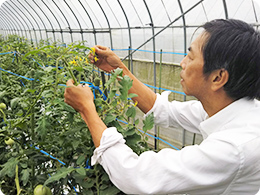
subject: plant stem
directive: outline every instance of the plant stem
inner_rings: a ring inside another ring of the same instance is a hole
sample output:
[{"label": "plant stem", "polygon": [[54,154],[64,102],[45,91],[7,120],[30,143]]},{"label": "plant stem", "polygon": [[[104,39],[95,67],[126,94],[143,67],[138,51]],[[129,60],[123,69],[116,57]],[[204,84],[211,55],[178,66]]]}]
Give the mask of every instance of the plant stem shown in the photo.
[{"label": "plant stem", "polygon": [[97,164],[96,166],[95,164],[94,169],[96,177],[96,185],[97,195],[99,195],[100,194],[99,189],[99,180],[98,182],[99,178],[98,172],[96,168],[97,168]]},{"label": "plant stem", "polygon": [[56,63],[56,72],[55,79],[54,92],[54,99],[56,96],[57,92],[58,78],[58,66],[60,58],[57,58]]},{"label": "plant stem", "polygon": [[[31,119],[31,126],[32,140],[36,139],[35,138],[35,134],[34,130],[35,126],[35,120],[34,119],[35,117],[34,110],[35,112],[34,107],[32,107],[32,111],[31,114],[32,112]],[[35,80],[32,80],[31,87],[33,90],[34,88],[34,86]],[[32,73],[32,78],[34,78],[34,70]]]},{"label": "plant stem", "polygon": [[17,195],[19,195],[21,191],[19,182],[18,171],[18,165],[16,165],[16,173],[15,182],[17,190]]},{"label": "plant stem", "polygon": [[6,116],[3,110],[0,108],[0,112],[3,114],[3,118],[5,123],[8,122],[6,120]]},{"label": "plant stem", "polygon": [[27,118],[30,113],[32,109],[35,105],[39,99],[40,99],[43,92],[47,86],[48,85],[44,85],[41,91],[31,106],[28,110],[25,116],[18,122],[13,125],[13,128],[17,126],[17,125],[21,123]]},{"label": "plant stem", "polygon": [[77,80],[74,75],[67,62],[65,59],[62,59],[63,61],[66,65],[68,71],[70,75],[74,81],[74,83],[77,87],[78,83]]}]

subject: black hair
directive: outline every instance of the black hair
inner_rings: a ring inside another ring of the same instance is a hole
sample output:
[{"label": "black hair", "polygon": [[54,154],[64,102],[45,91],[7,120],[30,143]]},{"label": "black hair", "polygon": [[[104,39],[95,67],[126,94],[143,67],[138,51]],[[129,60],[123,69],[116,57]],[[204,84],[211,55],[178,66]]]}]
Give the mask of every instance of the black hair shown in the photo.
[{"label": "black hair", "polygon": [[203,70],[205,75],[209,75],[212,71],[223,68],[229,72],[229,81],[224,85],[224,89],[229,96],[234,99],[239,99],[245,97],[252,99],[255,98],[260,98],[260,34],[250,25],[242,21],[233,19],[218,19],[206,23],[202,26],[205,30],[206,35],[208,35],[202,49],[204,61],[204,68]]}]

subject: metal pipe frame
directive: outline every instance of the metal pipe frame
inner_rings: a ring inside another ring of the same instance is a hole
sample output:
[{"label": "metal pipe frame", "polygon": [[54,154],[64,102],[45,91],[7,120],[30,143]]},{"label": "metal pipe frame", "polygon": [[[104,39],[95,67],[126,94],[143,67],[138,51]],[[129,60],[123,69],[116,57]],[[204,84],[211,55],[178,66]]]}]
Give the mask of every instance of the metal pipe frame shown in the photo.
[{"label": "metal pipe frame", "polygon": [[[23,20],[27,26],[30,34],[31,36],[31,43],[33,41],[31,33],[31,31],[28,24],[27,25],[26,19],[31,24],[33,32],[34,32],[35,39],[36,41],[36,45],[38,45],[37,37],[36,34],[35,29],[30,20],[19,7],[18,5],[13,2],[11,1],[13,0],[8,0],[11,2],[12,2],[13,5],[16,6],[19,11],[25,16],[26,20],[25,21],[24,18],[18,13],[19,16],[23,18]],[[10,6],[13,8],[11,5]]]},{"label": "metal pipe frame", "polygon": [[[96,45],[97,45],[97,41],[96,32],[95,26],[92,19],[87,11],[83,5],[81,1],[82,0],[78,0],[78,1],[81,5],[85,12],[88,16],[92,25],[94,38],[95,44]],[[84,32],[85,31],[81,32],[84,33]]]},{"label": "metal pipe frame", "polygon": [[[81,38],[82,42],[84,40],[83,35],[83,31],[80,23],[76,15],[66,1],[67,0],[64,0],[64,1],[74,16],[78,23],[80,30]],[[72,32],[71,33],[72,35]]]},{"label": "metal pipe frame", "polygon": [[229,17],[228,16],[228,12],[226,2],[226,0],[223,0],[224,11],[225,13],[225,18],[228,19]]},{"label": "metal pipe frame", "polygon": [[[125,11],[122,5],[119,0],[117,0],[122,10],[126,20],[128,28],[129,42],[129,47],[132,48],[132,45],[131,32],[129,21],[126,13],[125,12]],[[129,57],[129,59],[131,66],[131,71],[133,74],[133,64],[132,55],[127,56]]]},{"label": "metal pipe frame", "polygon": [[[4,34],[3,34],[5,38],[8,34],[12,34],[12,32],[10,28],[5,22],[5,21],[2,17],[2,13],[0,13],[1,25],[4,27],[0,29],[2,29]],[[9,31],[10,31],[10,33],[6,32]]]},{"label": "metal pipe frame", "polygon": [[[10,10],[15,16],[20,22],[21,22],[19,18],[20,17],[24,22],[28,29],[30,37],[30,40],[32,40],[32,37],[30,29],[27,23],[28,22],[25,22],[21,15],[17,12],[17,13],[19,17],[16,16],[16,14],[15,14]],[[6,5],[7,4],[14,10],[15,10],[13,6],[8,2],[10,1],[6,1]],[[26,32],[26,28],[24,28],[25,30]]]},{"label": "metal pipe frame", "polygon": [[[152,36],[153,52],[153,61],[154,77],[154,86],[156,87],[156,62],[155,47],[155,37],[154,24],[153,19],[147,4],[145,0],[143,0],[144,3],[148,13],[150,20],[150,24],[149,24],[151,27],[152,32]],[[157,137],[157,127],[155,124],[154,129],[154,136]],[[154,149],[157,150],[157,139],[154,139]],[[156,92],[156,88],[155,88],[154,89],[155,94]]]},{"label": "metal pipe frame", "polygon": [[[37,7],[39,8],[46,18],[50,24],[52,29],[52,31],[51,32],[53,33],[53,37],[55,43],[56,41],[56,39],[54,29],[52,24],[50,20],[42,9],[35,1],[36,0],[32,0]],[[46,31],[46,36],[48,33],[47,32],[47,28]],[[44,23],[43,21],[43,23],[45,27],[46,28],[45,24]]]},{"label": "metal pipe frame", "polygon": [[[43,25],[44,26],[47,39],[48,39],[47,29],[44,22],[43,23],[42,19],[38,14],[33,8],[27,1],[28,0],[24,0],[24,1],[31,9],[38,17]],[[41,32],[40,26],[39,29]]]},{"label": "metal pipe frame", "polygon": [[111,27],[108,19],[103,9],[98,0],[95,1],[98,3],[98,4],[100,8],[104,15],[104,17],[105,17],[109,28],[110,42],[111,49],[113,49],[113,43],[112,38]]},{"label": "metal pipe frame", "polygon": [[[192,6],[186,11],[182,14],[176,18],[162,29],[155,34],[155,35],[151,37],[146,41],[142,44],[129,54],[130,55],[134,53],[143,46],[151,40],[162,32],[166,29],[171,25],[180,19],[181,17],[189,12],[197,6],[202,2],[205,0],[201,0]],[[129,56],[127,56],[122,60],[124,60]]]},{"label": "metal pipe frame", "polygon": [[[63,16],[65,20],[66,21],[69,28],[70,29],[72,28],[71,27],[65,15],[60,8],[55,2],[56,1],[52,0],[55,5]],[[69,32],[71,36],[71,42],[73,42],[72,30],[71,32],[71,30]]]},{"label": "metal pipe frame", "polygon": [[[21,30],[21,32],[23,36],[24,37],[28,37],[27,34],[27,32],[23,24],[19,19],[18,17],[17,19],[19,22],[16,21],[16,17],[11,10],[10,9],[11,14],[10,15],[9,10],[6,5],[7,4],[3,4],[1,8],[2,10],[6,12],[7,15],[9,15],[9,17],[6,17],[10,19],[10,18],[14,19],[12,20],[16,22],[14,23],[17,23],[20,29],[22,29],[21,27],[20,24],[23,26],[23,30]],[[25,32],[25,35],[23,35],[23,31]],[[15,17],[13,17],[14,15]]]},{"label": "metal pipe frame", "polygon": [[[0,16],[2,16],[1,19],[2,19],[2,23],[4,23],[4,27],[7,29],[3,31],[5,32],[3,33],[7,34],[5,35],[6,37],[9,33],[5,31],[10,31],[10,34],[17,34],[15,32],[16,31],[13,25],[9,25],[9,21],[7,20],[6,19],[4,15],[3,16],[3,12],[0,12]],[[12,26],[14,30],[14,32],[14,33],[12,31]]]},{"label": "metal pipe frame", "polygon": [[[39,30],[38,30],[40,33],[40,37],[42,40],[42,36],[41,29],[38,23],[32,15],[24,5],[19,1],[17,1],[19,4],[20,2],[20,4],[31,17],[34,21],[36,25],[37,25]],[[33,27],[35,31],[36,31],[34,27]]]},{"label": "metal pipe frame", "polygon": [[[53,16],[58,24],[60,28],[60,30],[59,30],[61,34],[62,42],[64,43],[63,31],[60,24],[55,15],[46,3],[42,0],[41,0],[50,12]],[[53,40],[56,41],[56,40],[57,39]]]}]

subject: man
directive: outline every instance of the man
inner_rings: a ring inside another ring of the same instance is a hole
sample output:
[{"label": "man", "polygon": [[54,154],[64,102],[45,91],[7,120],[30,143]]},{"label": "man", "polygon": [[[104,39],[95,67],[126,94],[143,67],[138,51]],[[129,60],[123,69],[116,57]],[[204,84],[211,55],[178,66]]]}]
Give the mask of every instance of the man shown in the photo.
[{"label": "man", "polygon": [[133,98],[144,113],[148,114],[153,112],[156,124],[166,127],[179,125],[192,132],[201,133],[204,139],[200,145],[188,146],[179,151],[171,149],[163,149],[157,153],[151,151],[145,152],[138,156],[125,144],[121,134],[117,132],[115,127],[107,128],[96,113],[93,101],[93,95],[89,87],[74,86],[71,79],[67,83],[68,87],[65,92],[65,101],[80,113],[90,130],[96,149],[92,158],[92,164],[99,163],[103,166],[113,183],[120,189],[126,193],[133,194],[156,194],[183,193],[205,195],[226,194],[243,195],[256,194],[260,186],[260,102],[254,98],[260,98],[260,35],[249,25],[240,20],[214,20],[203,25],[204,30],[189,47],[189,54],[181,61],[181,83],[185,94],[194,96],[200,101],[190,101],[186,102],[168,101],[168,92],[163,92],[162,95],[156,94],[136,79],[113,52],[107,48],[102,46],[95,47],[99,59],[95,64],[101,69],[109,72],[119,67],[123,69],[123,73],[133,79],[133,86],[129,93],[136,93],[138,97]]}]

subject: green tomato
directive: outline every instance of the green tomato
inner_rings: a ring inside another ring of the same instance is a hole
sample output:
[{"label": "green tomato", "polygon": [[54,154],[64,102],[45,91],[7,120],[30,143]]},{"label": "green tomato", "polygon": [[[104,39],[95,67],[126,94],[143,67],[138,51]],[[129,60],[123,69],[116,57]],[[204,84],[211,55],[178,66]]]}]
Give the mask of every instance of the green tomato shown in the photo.
[{"label": "green tomato", "polygon": [[12,138],[8,138],[10,139],[5,140],[5,142],[7,145],[11,145],[14,144],[14,140]]},{"label": "green tomato", "polygon": [[34,195],[47,195],[47,191],[46,187],[45,187],[42,185],[37,185],[34,189]]},{"label": "green tomato", "polygon": [[46,195],[52,195],[52,193],[50,188],[46,186]]},{"label": "green tomato", "polygon": [[4,103],[0,103],[0,109],[6,109],[6,104]]},{"label": "green tomato", "polygon": [[100,78],[96,77],[94,80],[94,85],[96,86],[100,86]]}]

